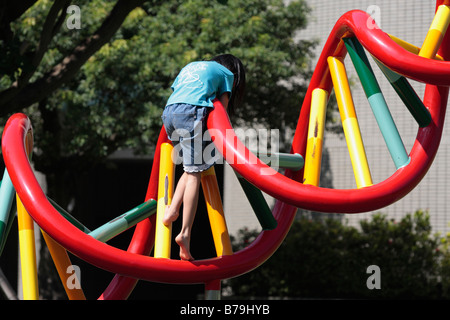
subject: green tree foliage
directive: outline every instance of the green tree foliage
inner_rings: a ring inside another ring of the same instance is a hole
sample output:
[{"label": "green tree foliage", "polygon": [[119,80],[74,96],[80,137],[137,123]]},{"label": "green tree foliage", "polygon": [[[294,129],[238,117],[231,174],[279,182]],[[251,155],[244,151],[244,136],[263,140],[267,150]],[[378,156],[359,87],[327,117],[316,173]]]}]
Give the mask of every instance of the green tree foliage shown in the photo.
[{"label": "green tree foliage", "polygon": [[[245,104],[233,121],[262,124],[268,127],[283,129],[294,124],[298,116],[305,89],[305,84],[310,75],[309,62],[313,42],[295,40],[296,32],[306,26],[309,11],[305,0],[289,1],[289,6],[283,0],[182,0],[79,0],[75,1],[23,0],[14,2],[5,1],[0,4],[0,114],[3,124],[12,113],[23,112],[30,117],[34,128],[35,142],[33,161],[36,169],[46,174],[49,196],[65,208],[74,199],[75,207],[71,212],[82,221],[93,213],[83,209],[83,192],[87,172],[118,149],[131,148],[137,152],[151,155],[161,127],[161,115],[165,103],[171,92],[170,87],[179,70],[190,61],[210,58],[220,53],[231,53],[241,58],[247,68],[247,94]],[[79,6],[81,28],[68,28],[67,21],[71,18],[70,5]]]},{"label": "green tree foliage", "polygon": [[[374,215],[370,221],[361,221],[359,229],[344,225],[336,219],[316,220],[308,220],[304,218],[295,221],[282,245],[269,260],[257,269],[246,275],[227,281],[237,297],[266,297],[271,296],[297,298],[370,298],[400,299],[411,298],[432,299],[448,297],[449,262],[448,237],[440,239],[437,235],[432,235],[428,214],[418,210],[414,215],[408,214],[398,222],[387,219],[385,215],[380,214]],[[366,282],[372,273],[367,273],[367,268],[373,264],[380,268],[381,289],[369,289]],[[256,235],[254,231],[242,230],[238,238],[234,242],[236,250],[247,246]]]},{"label": "green tree foliage", "polygon": [[[129,12],[120,27],[105,42],[89,55],[83,55],[84,61],[70,77],[62,77],[54,90],[47,89],[41,83],[54,81],[48,74],[71,64],[73,52],[85,46],[111,18],[116,8],[123,1],[77,1],[81,14],[81,29],[68,29],[64,21],[68,1],[56,9],[50,1],[40,0],[11,23],[12,40],[1,42],[6,53],[2,56],[5,75],[0,79],[0,111],[4,114],[11,106],[28,107],[25,112],[31,116],[35,128],[36,144],[40,151],[35,154],[36,167],[47,174],[62,164],[76,166],[90,165],[121,148],[131,148],[144,153],[151,153],[161,125],[160,116],[166,100],[170,94],[170,85],[181,67],[193,60],[207,59],[217,54],[228,52],[240,57],[246,66],[248,83],[246,102],[235,118],[248,123],[257,122],[272,128],[283,128],[293,126],[298,116],[302,98],[305,92],[304,81],[310,75],[309,63],[313,42],[295,40],[296,32],[306,26],[309,10],[305,1],[291,1],[288,6],[281,0],[250,1],[232,0],[223,3],[207,0],[135,1],[127,6]],[[28,57],[40,48],[47,20],[53,21],[52,34],[48,38],[42,58],[37,65],[29,62]],[[8,108],[1,106],[2,96],[18,82],[23,83],[22,93],[11,101]],[[39,83],[47,94],[34,97],[30,87]],[[28,69],[30,78],[21,79]]]},{"label": "green tree foliage", "polygon": [[440,266],[440,270],[442,277],[441,276],[442,288],[443,296],[447,298],[450,297],[450,241],[450,232],[448,233],[447,233],[445,237],[441,238],[441,244],[440,249],[442,252],[443,257],[442,258]]},{"label": "green tree foliage", "polygon": [[[56,1],[40,0],[26,0],[17,2],[9,2],[3,1],[0,5],[1,12],[0,19],[0,46],[2,50],[0,88],[0,114],[4,115],[40,102],[73,78],[80,69],[82,65],[112,37],[132,10],[142,4],[145,0],[118,0],[110,7],[111,1],[93,1],[94,7],[88,5],[89,1],[80,1],[75,5],[85,5],[87,15],[101,13],[95,16],[96,23],[90,27],[98,27],[91,33],[80,32],[69,35],[67,40],[62,40],[60,36],[68,36],[65,32],[72,28],[65,24],[66,13],[72,12],[71,1],[67,0]],[[58,60],[49,66],[48,64],[55,56]],[[69,47],[59,46],[59,42],[70,45]],[[108,13],[107,8],[112,8]],[[84,30],[92,30],[88,27]]]}]

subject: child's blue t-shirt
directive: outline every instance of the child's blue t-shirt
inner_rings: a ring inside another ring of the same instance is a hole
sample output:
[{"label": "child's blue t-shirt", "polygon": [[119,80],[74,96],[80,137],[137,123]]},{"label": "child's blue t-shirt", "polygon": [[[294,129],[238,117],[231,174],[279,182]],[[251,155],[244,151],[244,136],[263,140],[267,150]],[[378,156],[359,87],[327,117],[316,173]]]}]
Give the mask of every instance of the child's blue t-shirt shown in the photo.
[{"label": "child's blue t-shirt", "polygon": [[213,107],[213,100],[220,97],[223,93],[227,92],[231,93],[234,79],[233,73],[228,69],[222,65],[214,61],[199,61],[192,62],[185,66],[179,73],[171,87],[173,92],[169,98],[166,105],[177,103],[184,103],[199,106]]}]

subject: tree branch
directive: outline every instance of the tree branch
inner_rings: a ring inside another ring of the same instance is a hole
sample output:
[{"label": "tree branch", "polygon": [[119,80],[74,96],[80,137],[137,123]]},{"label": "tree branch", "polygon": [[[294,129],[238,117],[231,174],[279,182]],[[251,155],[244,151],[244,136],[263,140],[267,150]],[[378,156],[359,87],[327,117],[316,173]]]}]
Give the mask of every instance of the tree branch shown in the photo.
[{"label": "tree branch", "polygon": [[[30,79],[36,71],[54,35],[54,31],[58,28],[58,23],[60,23],[61,17],[64,18],[66,14],[64,9],[68,6],[69,2],[68,0],[60,0],[54,2],[48,13],[40,34],[41,36],[38,44],[31,57],[31,64],[10,87],[0,92],[0,103],[3,101],[9,101],[19,94],[20,94],[23,87],[28,84]],[[62,12],[61,13],[58,19],[58,12]]]},{"label": "tree branch", "polygon": [[32,64],[31,68],[22,74],[17,81],[17,83],[12,84],[19,89],[28,83],[30,79],[37,69],[55,33],[54,32],[61,17],[62,17],[66,14],[65,9],[68,5],[69,1],[65,0],[66,1],[55,1],[50,9],[43,26],[41,33],[41,37],[32,58]]},{"label": "tree branch", "polygon": [[5,99],[4,95],[8,89],[4,92],[0,93],[0,116],[19,110],[39,101],[47,96],[60,87],[66,82],[73,78],[87,60],[100,49],[103,45],[107,43],[120,27],[130,11],[143,4],[144,0],[118,0],[118,1],[108,16],[96,32],[75,47],[73,51],[41,78],[32,83],[30,83],[21,88],[20,93],[15,95],[9,99]]}]

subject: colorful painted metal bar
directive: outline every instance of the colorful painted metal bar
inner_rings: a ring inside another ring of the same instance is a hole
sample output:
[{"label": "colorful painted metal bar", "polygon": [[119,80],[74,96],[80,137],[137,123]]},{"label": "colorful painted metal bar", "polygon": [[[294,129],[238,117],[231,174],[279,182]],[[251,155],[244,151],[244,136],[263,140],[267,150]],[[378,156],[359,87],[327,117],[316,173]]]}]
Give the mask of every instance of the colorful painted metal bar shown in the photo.
[{"label": "colorful painted metal bar", "polygon": [[221,298],[221,280],[212,280],[212,281],[205,283],[205,300],[220,300]]},{"label": "colorful painted metal bar", "polygon": [[216,251],[217,256],[233,255],[233,253],[226,223],[219,189],[215,172],[214,165],[207,170],[201,173],[201,183],[206,202],[208,215]]},{"label": "colorful painted metal bar", "polygon": [[263,230],[274,230],[277,226],[277,221],[273,216],[272,212],[265,199],[261,191],[235,171],[236,175],[241,186]]},{"label": "colorful painted metal bar", "polygon": [[118,217],[105,224],[89,233],[88,234],[98,240],[102,242],[106,242],[121,233],[137,224],[139,222],[147,218],[156,212],[157,207],[157,203],[155,199],[150,199],[142,204],[130,210]]},{"label": "colorful painted metal bar", "polygon": [[320,181],[321,166],[323,142],[324,130],[326,114],[326,108],[328,100],[328,91],[318,88],[313,90],[311,101],[311,107],[308,131],[304,170],[303,183],[311,185],[318,186]]},{"label": "colorful painted metal bar", "polygon": [[[389,37],[399,45],[405,49],[406,50],[417,55],[418,55],[421,49],[421,48],[418,47],[408,42],[404,41],[404,40],[389,34]],[[437,60],[443,61],[444,59],[438,54],[436,54],[433,58]]]},{"label": "colorful painted metal bar", "polygon": [[6,168],[5,168],[0,188],[0,255],[2,253],[10,227],[11,227],[13,218],[13,214],[15,214],[15,211],[13,207],[14,201],[14,197],[16,193],[13,186]]},{"label": "colorful painted metal bar", "polygon": [[15,191],[7,171],[5,168],[3,178],[1,182],[0,191],[0,238],[2,242],[6,235],[6,231],[9,217],[14,198]]},{"label": "colorful painted metal bar", "polygon": [[440,5],[437,10],[434,18],[428,32],[420,51],[419,56],[431,59],[434,58],[441,44],[450,22],[450,7],[447,5]]},{"label": "colorful painted metal bar", "polygon": [[[236,136],[227,137],[226,130],[232,130],[225,108],[216,106],[208,118],[208,128],[215,129],[214,142],[222,154],[238,155],[245,159],[245,163],[231,165],[247,179],[264,191],[281,200],[274,206],[274,215],[279,223],[278,227],[270,232],[264,232],[249,246],[233,255],[218,259],[201,260],[189,262],[166,259],[154,259],[145,255],[128,252],[102,244],[81,232],[64,219],[59,219],[59,213],[48,203],[32,173],[23,151],[23,133],[30,128],[29,122],[22,116],[17,116],[11,119],[5,128],[2,141],[3,145],[5,161],[17,191],[29,206],[34,218],[39,223],[45,226],[51,236],[70,248],[79,257],[95,264],[104,266],[108,271],[151,281],[177,283],[204,283],[212,280],[233,277],[254,269],[270,257],[283,241],[295,216],[296,206],[319,211],[349,213],[354,212],[373,211],[390,204],[404,196],[421,180],[430,166],[437,151],[442,131],[446,106],[448,99],[449,65],[430,59],[421,59],[420,64],[416,63],[418,57],[411,54],[399,58],[400,48],[382,44],[390,44],[385,33],[379,29],[367,29],[367,14],[359,11],[352,11],[342,16],[329,36],[315,72],[310,84],[312,88],[316,88],[321,84],[327,84],[328,78],[321,82],[326,71],[324,65],[328,56],[335,54],[344,33],[353,33],[363,40],[366,47],[370,48],[371,52],[392,69],[416,79],[433,83],[425,91],[425,99],[432,115],[432,124],[424,130],[420,129],[411,153],[412,160],[410,165],[399,171],[384,182],[370,187],[357,190],[351,189],[331,189],[306,186],[299,181],[292,179],[292,172],[288,172],[287,177],[275,172],[270,176],[260,176],[261,169],[268,169],[261,163],[253,164],[251,156],[236,151],[234,140]],[[303,143],[306,144],[306,136],[303,131],[296,130],[292,151],[303,154]],[[298,124],[306,128],[309,118],[310,94],[306,95]],[[134,238],[147,241],[145,230],[140,229]],[[443,56],[447,55],[448,47],[441,46]],[[57,223],[45,223],[54,217]],[[79,246],[73,243],[83,243]]]},{"label": "colorful painted metal bar", "polygon": [[166,258],[170,259],[171,246],[172,224],[167,226],[162,222],[165,212],[166,206],[171,204],[174,186],[174,176],[175,166],[172,160],[172,154],[173,146],[169,143],[161,143],[160,160],[160,164],[158,188],[158,197],[156,223],[155,238],[154,258]]},{"label": "colorful painted metal bar", "polygon": [[392,71],[381,63],[381,62],[374,57],[374,60],[388,80],[391,85],[399,96],[409,111],[420,127],[425,127],[429,125],[431,121],[431,115],[429,111],[425,106],[420,98],[410,84],[406,78]]},{"label": "colorful painted metal bar", "polygon": [[[150,253],[154,245],[154,236],[156,215],[155,215],[137,224],[134,230],[133,236],[128,247],[127,252],[137,255],[149,256]],[[137,284],[138,279],[133,277],[128,277],[122,274],[116,274],[108,286],[100,296],[98,300],[122,300],[127,299]],[[159,172],[160,146],[161,143],[168,141],[166,130],[165,131],[164,125],[160,130],[159,136],[157,140],[156,145],[153,162],[151,168],[150,176],[145,197],[145,201],[152,199],[157,199]]]},{"label": "colorful painted metal bar", "polygon": [[65,218],[75,226],[82,231],[86,233],[90,233],[92,231],[86,227],[69,213],[65,210],[58,204],[53,200],[51,198],[47,198],[49,201],[58,212]]},{"label": "colorful painted metal bar", "polygon": [[[33,220],[26,210],[18,194],[16,193],[17,216],[18,220],[20,255],[22,277],[23,297],[24,300],[38,300],[39,296],[36,254],[34,228],[34,222]],[[24,138],[25,144],[25,150],[29,162],[32,156],[33,140],[32,130],[28,130]]]},{"label": "colorful painted metal bar", "polygon": [[[76,274],[71,274],[67,272],[68,268],[73,265],[72,264],[66,250],[41,229],[44,239],[54,262],[62,283],[67,295],[70,300],[86,300],[84,293],[82,289],[78,287],[80,279],[75,280],[79,282],[73,285],[72,277],[76,277]],[[67,285],[71,282],[72,286]]]},{"label": "colorful painted metal bar", "polygon": [[345,38],[344,42],[353,63],[371,107],[381,132],[397,169],[404,166],[409,163],[410,160],[398,131],[383,95],[374,74],[363,48],[356,38]]},{"label": "colorful painted metal bar", "polygon": [[39,298],[38,285],[37,270],[34,231],[34,222],[27,212],[18,195],[16,198],[17,205],[18,225],[21,268],[22,276],[23,298],[25,300],[36,300]]},{"label": "colorful painted metal bar", "polygon": [[270,166],[278,167],[292,170],[296,171],[302,169],[304,165],[304,161],[303,157],[299,154],[279,153],[275,153],[269,156],[268,154],[264,153],[258,153],[258,157],[261,161]]},{"label": "colorful painted metal bar", "polygon": [[0,257],[2,253],[7,241],[9,233],[14,223],[16,215],[17,210],[16,201],[14,201],[10,211],[10,213],[7,225],[6,226],[5,235],[0,245]]},{"label": "colorful painted metal bar", "polygon": [[358,122],[345,68],[342,58],[329,56],[327,60],[329,67],[341,118],[344,132],[346,139],[355,177],[357,188],[366,187],[372,185],[372,180],[368,163],[362,139]]}]

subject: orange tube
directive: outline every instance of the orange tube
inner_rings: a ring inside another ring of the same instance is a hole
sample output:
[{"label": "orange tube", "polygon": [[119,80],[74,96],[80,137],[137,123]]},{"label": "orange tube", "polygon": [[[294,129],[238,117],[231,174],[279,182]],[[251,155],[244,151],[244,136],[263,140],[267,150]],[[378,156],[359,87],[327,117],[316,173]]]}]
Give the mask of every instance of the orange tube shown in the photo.
[{"label": "orange tube", "polygon": [[[72,288],[68,286],[69,279],[73,275],[68,274],[67,270],[72,264],[66,250],[56,242],[47,234],[42,230],[41,231],[45,241],[53,260],[56,268],[61,280],[67,295],[70,300],[86,300],[85,296],[82,289],[76,287],[76,286]],[[81,279],[77,279],[78,282]]]},{"label": "orange tube", "polygon": [[217,256],[228,255],[234,254],[233,253],[225,219],[222,203],[215,173],[214,167],[212,167],[202,173],[201,178],[202,187],[204,194],[209,218],[214,241],[216,250]]},{"label": "orange tube", "polygon": [[347,144],[355,177],[357,188],[366,187],[372,185],[372,179],[364,147],[354,105],[345,68],[342,58],[329,56],[328,61],[329,67],[338,105]]}]

